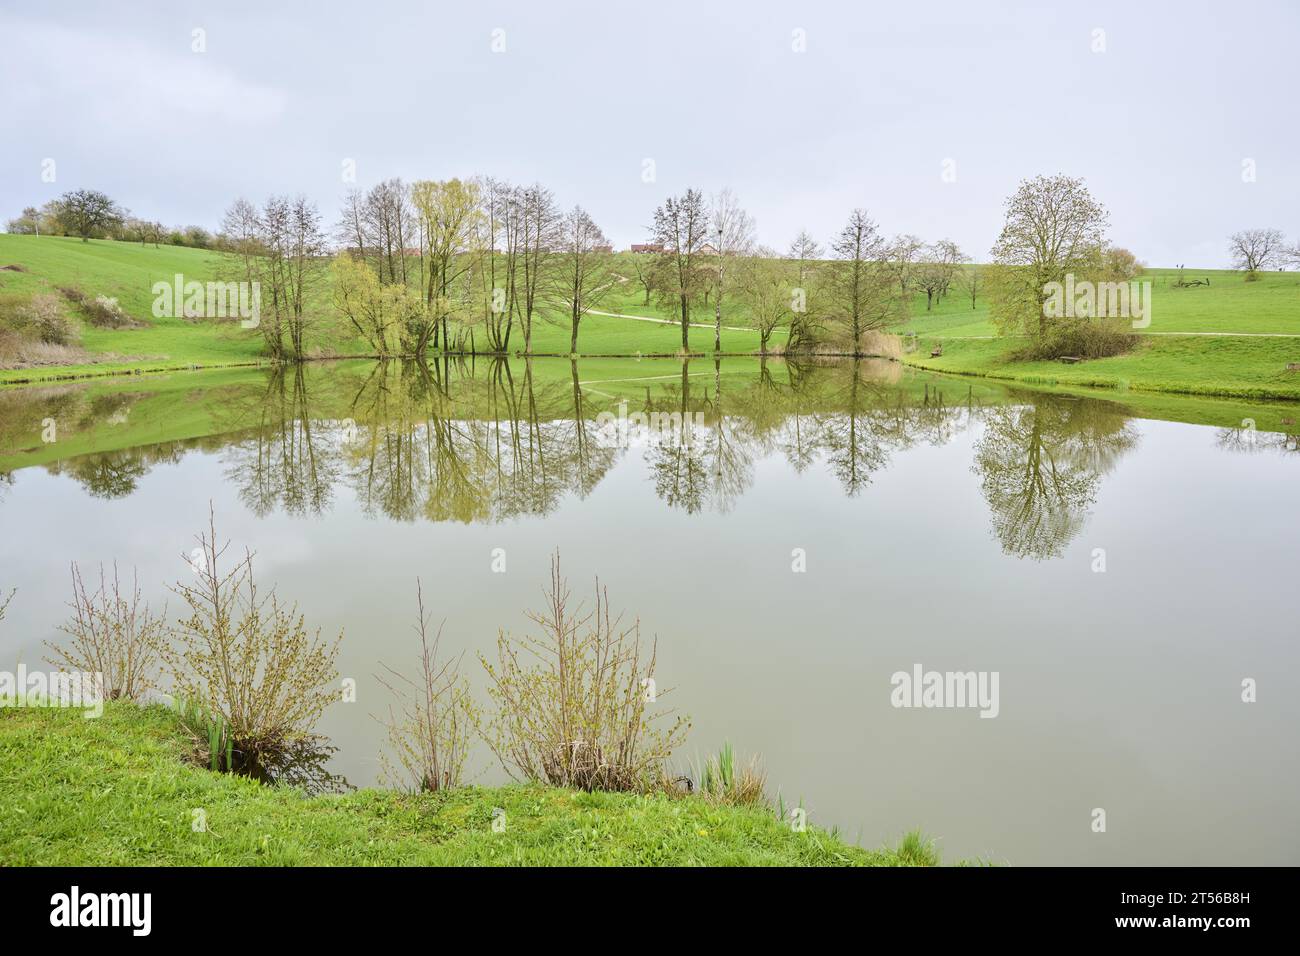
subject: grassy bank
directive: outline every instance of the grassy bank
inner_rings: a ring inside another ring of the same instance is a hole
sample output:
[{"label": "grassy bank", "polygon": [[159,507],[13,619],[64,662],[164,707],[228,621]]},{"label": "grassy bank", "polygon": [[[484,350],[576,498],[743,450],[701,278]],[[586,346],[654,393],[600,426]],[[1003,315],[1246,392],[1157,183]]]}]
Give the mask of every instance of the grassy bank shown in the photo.
[{"label": "grassy bank", "polygon": [[[162,708],[109,703],[100,719],[86,719],[76,710],[0,708],[0,865],[905,865],[931,862],[923,850],[865,852],[813,827],[797,833],[761,808],[719,806],[700,799],[577,792],[540,786],[472,787],[436,796],[361,790],[346,795],[305,797],[294,789],[266,787],[243,778],[211,773],[183,762],[184,746],[172,713]],[[492,830],[493,812],[505,811],[504,832]],[[206,831],[194,829],[195,809],[204,811]]]},{"label": "grassy bank", "polygon": [[[1053,362],[1012,362],[1017,339],[996,339],[986,299],[953,293],[927,309],[924,295],[913,298],[911,316],[894,331],[917,334],[920,348],[906,358],[909,364],[934,371],[983,376],[1028,384],[1140,390],[1263,400],[1300,400],[1300,375],[1285,368],[1300,360],[1300,273],[1262,273],[1257,281],[1246,282],[1242,274],[1228,271],[1150,269],[1140,279],[1151,283],[1151,325],[1142,331],[1141,346],[1129,355],[1068,366]],[[116,374],[255,365],[266,360],[261,336],[234,323],[152,316],[153,282],[172,281],[176,274],[201,281],[217,278],[219,259],[214,253],[189,248],[144,246],[110,241],[0,234],[0,304],[69,288],[116,298],[124,311],[139,322],[139,327],[110,330],[80,320],[77,306],[64,301],[65,312],[81,331],[78,352],[59,364],[0,369],[0,383],[23,384]],[[616,257],[614,269],[624,280],[610,290],[599,310],[584,320],[578,342],[581,356],[674,355],[680,347],[680,329],[671,308],[647,296],[635,280],[635,258],[626,252]],[[328,286],[316,293],[321,319],[312,339],[313,353],[325,357],[364,356],[370,351],[332,311]],[[758,334],[744,329],[749,320],[743,306],[729,301],[724,309],[722,343],[725,354],[754,354],[760,346]],[[568,355],[569,331],[565,316],[543,314],[534,327],[534,351],[540,355]],[[692,348],[704,353],[712,348],[712,328],[692,328]],[[694,320],[710,326],[713,309],[699,305]],[[930,350],[943,343],[944,356],[931,360]],[[778,331],[770,344],[779,349],[785,337]],[[522,335],[511,342],[512,349],[522,345]]]},{"label": "grassy bank", "polygon": [[[115,298],[123,311],[140,323],[140,327],[117,329],[97,327],[85,321],[73,303],[63,302],[64,312],[79,329],[79,354],[69,361],[23,368],[0,368],[0,383],[19,384],[124,373],[252,365],[265,360],[263,340],[256,330],[243,329],[237,321],[194,321],[153,314],[153,283],[172,282],[177,274],[203,283],[218,278],[220,256],[209,251],[171,246],[154,247],[116,241],[0,234],[0,305],[6,297],[16,303],[41,293],[61,294],[59,289],[77,289],[91,297],[102,295]],[[667,321],[657,322],[594,314],[583,319],[579,341],[580,354],[589,356],[674,355],[681,347],[681,332],[669,313],[654,307],[633,314]],[[370,349],[333,310],[328,284],[313,296],[319,318],[310,343],[314,354],[329,357],[368,356]],[[570,331],[566,315],[543,313],[534,325],[533,352],[546,355],[569,355]],[[723,351],[733,354],[757,353],[760,344],[757,332],[724,330]],[[599,311],[619,313],[636,297],[629,289],[617,288]],[[692,347],[701,352],[712,349],[712,329],[693,328]],[[522,349],[522,334],[517,328],[510,349]],[[702,310],[697,322],[712,323],[712,310]],[[736,324],[729,315],[723,324]]]},{"label": "grassy bank", "polygon": [[[985,298],[978,296],[973,309],[969,300],[951,295],[926,312],[923,301],[913,305],[913,315],[898,331],[916,333],[918,348],[903,360],[921,369],[1041,385],[1100,388],[1265,400],[1300,400],[1300,373],[1287,370],[1287,364],[1300,362],[1300,273],[1261,273],[1256,281],[1246,282],[1242,273],[1220,270],[1147,269],[1138,280],[1151,283],[1151,325],[1139,331],[1139,346],[1129,354],[1068,365],[1055,361],[1013,361],[1012,354],[1024,343],[1018,338],[998,338]],[[942,345],[944,355],[933,359],[930,354],[935,345]]]},{"label": "grassy bank", "polygon": [[[904,356],[906,364],[937,372],[979,376],[1034,385],[1087,387],[1264,400],[1300,400],[1300,373],[1286,370],[1289,363],[1300,362],[1300,339],[1272,338],[1179,336],[1145,336],[1131,353],[1069,365],[1051,360],[1017,361],[1011,357],[1021,340],[920,336],[917,350]],[[943,355],[930,357],[935,344],[942,344]]]}]

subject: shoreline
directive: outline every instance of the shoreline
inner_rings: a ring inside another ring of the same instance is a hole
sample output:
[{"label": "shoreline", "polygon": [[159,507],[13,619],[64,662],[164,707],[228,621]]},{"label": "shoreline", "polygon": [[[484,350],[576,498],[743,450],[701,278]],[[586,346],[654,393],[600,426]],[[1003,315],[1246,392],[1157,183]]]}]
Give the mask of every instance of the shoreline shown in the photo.
[{"label": "shoreline", "polygon": [[[0,708],[0,800],[16,811],[0,817],[0,865],[226,866],[377,865],[412,866],[510,865],[577,866],[603,865],[900,866],[937,864],[933,850],[923,853],[905,839],[897,849],[866,850],[812,824],[800,831],[779,820],[772,806],[725,804],[695,796],[571,790],[534,783],[461,787],[432,794],[365,788],[342,794],[308,795],[295,787],[262,785],[248,778],[213,772],[187,762],[175,715],[163,706],[110,701],[98,719],[64,708]],[[46,821],[38,838],[26,823]]]}]

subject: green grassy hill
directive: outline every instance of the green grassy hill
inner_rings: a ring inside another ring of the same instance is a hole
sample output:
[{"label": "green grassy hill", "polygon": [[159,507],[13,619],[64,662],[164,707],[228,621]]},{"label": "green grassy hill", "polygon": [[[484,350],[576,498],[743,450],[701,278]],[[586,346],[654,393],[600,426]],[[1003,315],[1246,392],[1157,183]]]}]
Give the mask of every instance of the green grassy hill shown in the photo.
[{"label": "green grassy hill", "polygon": [[[202,283],[219,277],[219,255],[201,250],[169,246],[156,247],[115,241],[0,234],[0,300],[24,301],[35,294],[74,287],[92,298],[101,295],[116,298],[122,309],[145,325],[135,329],[104,329],[80,321],[84,361],[37,369],[0,369],[0,382],[28,381],[130,370],[155,371],[200,366],[255,364],[265,355],[259,333],[241,328],[238,322],[188,321],[181,318],[153,317],[154,282],[172,282],[177,274]],[[659,323],[592,314],[583,321],[579,343],[582,355],[674,354],[680,347],[680,327],[671,322]],[[332,311],[328,287],[316,295],[320,317],[312,342],[321,353],[343,356],[366,354],[369,350]],[[544,315],[534,330],[535,353],[568,355],[570,340],[566,315]],[[727,330],[722,334],[725,352],[753,352],[760,346],[757,333]],[[599,311],[624,312],[628,299],[635,299],[629,284],[627,293],[619,287]],[[692,329],[693,342],[701,349],[712,348],[711,329]],[[652,318],[673,318],[655,308],[637,310],[634,314]],[[78,320],[78,308],[65,301],[65,313]],[[522,336],[516,331],[511,348],[522,348]],[[736,325],[735,319],[728,314],[723,324]],[[698,321],[712,323],[711,311]]]},{"label": "green grassy hill", "polygon": [[[910,317],[896,331],[917,333],[919,347],[904,360],[935,371],[994,376],[1026,383],[1121,388],[1268,399],[1300,399],[1300,376],[1286,366],[1300,361],[1300,273],[1267,273],[1248,283],[1240,272],[1186,269],[1183,279],[1209,279],[1209,285],[1178,287],[1178,270],[1150,269],[1140,279],[1152,283],[1152,314],[1140,348],[1130,354],[1068,366],[1052,362],[1010,362],[1016,339],[998,339],[983,295],[973,302],[956,291],[927,310],[924,296],[915,296]],[[73,359],[36,368],[0,368],[0,383],[42,381],[79,375],[257,364],[265,353],[258,333],[231,323],[152,316],[153,284],[180,275],[203,282],[218,277],[218,255],[195,249],[54,237],[0,235],[0,311],[37,293],[74,287],[89,296],[109,295],[143,325],[128,329],[105,329],[81,322],[81,353]],[[672,355],[680,348],[680,331],[671,308],[646,297],[636,278],[636,261],[630,253],[620,253],[613,267],[622,280],[607,296],[598,311],[585,319],[578,344],[586,356]],[[328,287],[318,292],[320,319],[312,341],[318,355],[366,355],[368,350],[332,312]],[[739,304],[727,301],[723,315],[723,350],[730,353],[753,353],[760,347],[757,332],[744,331],[749,319]],[[534,350],[540,354],[568,355],[569,333],[564,315],[543,316],[534,330]],[[712,347],[712,308],[697,308],[691,344],[703,352]],[[63,302],[67,314],[77,319],[77,306]],[[945,346],[941,358],[929,357],[936,344]],[[777,333],[771,343],[779,348],[784,337]],[[517,334],[511,348],[523,345]]]},{"label": "green grassy hill", "polygon": [[[972,310],[969,302],[948,298],[927,314],[923,299],[900,330],[918,333],[917,349],[903,358],[909,364],[934,371],[980,375],[1030,384],[1098,387],[1262,399],[1300,400],[1300,373],[1286,369],[1289,364],[1300,363],[1300,273],[1262,273],[1256,281],[1246,282],[1242,273],[1222,270],[1184,270],[1185,280],[1209,279],[1208,286],[1177,287],[1178,269],[1148,269],[1138,280],[1152,282],[1151,326],[1137,331],[1142,337],[1139,348],[1128,354],[1070,365],[1049,361],[1013,361],[1010,356],[1017,346],[1016,338],[998,338],[983,297]],[[943,356],[932,359],[930,351],[942,344]]]},{"label": "green grassy hill", "polygon": [[172,282],[177,273],[203,282],[217,277],[218,256],[202,250],[169,246],[156,247],[102,240],[81,241],[73,238],[0,235],[0,297],[27,297],[41,292],[58,294],[60,289],[77,289],[92,298],[99,295],[115,298],[124,311],[145,325],[139,328],[119,329],[99,328],[85,321],[73,304],[64,300],[64,311],[81,325],[81,346],[87,354],[85,363],[40,370],[0,369],[0,381],[133,369],[151,370],[199,365],[225,365],[257,362],[263,346],[255,331],[241,329],[237,323],[190,322],[180,318],[152,316],[154,282]]},{"label": "green grassy hill", "polygon": [[[1300,272],[1263,272],[1257,281],[1246,282],[1242,273],[1225,270],[1184,270],[1183,278],[1209,280],[1209,285],[1178,287],[1179,269],[1147,269],[1137,280],[1152,283],[1153,306],[1150,326],[1139,333],[1156,336],[1177,333],[1243,333],[1300,335]],[[968,297],[957,294],[948,296],[927,312],[924,295],[913,298],[911,319],[899,329],[933,337],[986,337],[998,334],[990,319],[987,299],[979,295],[973,309]]]},{"label": "green grassy hill", "polygon": [[[814,827],[797,833],[767,808],[722,806],[696,797],[580,792],[541,786],[469,787],[439,794],[406,795],[376,789],[308,798],[298,789],[265,786],[245,778],[212,773],[184,761],[184,744],[173,713],[165,709],[109,701],[101,718],[86,719],[80,710],[0,707],[0,865],[293,865],[690,865],[871,866],[931,864],[935,858],[925,841],[905,840],[899,850],[865,851]],[[505,811],[504,831],[493,831],[493,813]],[[203,811],[204,828],[195,829],[196,810]]]}]

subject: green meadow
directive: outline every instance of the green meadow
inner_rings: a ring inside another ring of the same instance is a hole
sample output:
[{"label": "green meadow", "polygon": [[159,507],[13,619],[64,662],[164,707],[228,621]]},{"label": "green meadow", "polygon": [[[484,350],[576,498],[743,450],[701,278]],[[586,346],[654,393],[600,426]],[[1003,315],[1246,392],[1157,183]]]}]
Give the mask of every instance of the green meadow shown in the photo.
[{"label": "green meadow", "polygon": [[[154,247],[116,241],[0,234],[0,302],[71,287],[93,296],[115,297],[122,308],[146,327],[110,330],[81,322],[81,344],[87,355],[84,361],[63,365],[22,369],[0,367],[0,382],[26,382],[113,373],[256,364],[264,360],[263,342],[257,332],[241,328],[238,322],[188,321],[180,317],[153,316],[154,282],[173,282],[175,275],[202,282],[218,278],[220,257],[209,251],[170,246]],[[638,309],[634,314],[668,321],[654,322],[592,314],[583,319],[580,336],[581,355],[675,354],[680,348],[680,327],[658,308]],[[370,349],[332,314],[328,287],[316,294],[318,312],[327,317],[313,337],[314,351],[322,357],[366,356]],[[534,331],[534,353],[568,356],[570,340],[566,316],[543,314]],[[723,334],[724,352],[755,353],[760,345],[756,332],[727,330]],[[623,313],[638,296],[620,288],[607,298],[598,311]],[[712,328],[691,330],[700,351],[712,347]],[[79,319],[76,307],[63,303],[68,316]],[[698,322],[712,323],[712,312],[701,312]],[[723,325],[735,324],[735,317],[727,315]],[[522,337],[516,330],[516,339],[522,349]]]},{"label": "green meadow", "polygon": [[[894,330],[915,336],[915,348],[904,355],[905,363],[938,372],[983,376],[1034,385],[1101,388],[1273,400],[1300,400],[1300,373],[1286,367],[1300,362],[1300,273],[1267,272],[1251,283],[1232,271],[1148,269],[1139,280],[1152,283],[1151,325],[1141,331],[1140,347],[1128,354],[1070,365],[1049,361],[1017,361],[1012,357],[1019,344],[1015,336],[999,337],[982,294],[972,300],[957,290],[928,309],[923,295],[916,296],[909,317]],[[265,361],[261,337],[235,323],[152,316],[153,284],[180,275],[203,282],[217,277],[220,257],[208,251],[168,246],[156,247],[106,240],[0,235],[0,306],[64,288],[113,297],[142,327],[110,330],[81,322],[81,355],[73,362],[29,368],[0,368],[0,383],[29,383],[81,376],[259,364]],[[581,356],[673,355],[680,347],[680,332],[671,309],[646,296],[636,279],[632,254],[619,253],[614,268],[620,280],[596,310],[584,320],[578,341]],[[313,353],[320,357],[364,356],[369,349],[333,315],[328,287],[316,294],[321,320],[313,339]],[[745,308],[728,300],[723,306],[723,353],[750,354],[759,351],[759,334],[749,330]],[[569,332],[564,315],[543,314],[534,331],[534,351],[540,355],[568,355]],[[712,350],[712,304],[695,308],[692,346],[703,353]],[[778,330],[769,344],[779,351],[784,337]],[[63,302],[68,316],[78,320],[77,306]]]},{"label": "green meadow", "polygon": [[[1138,333],[1157,336],[1180,333],[1215,333],[1293,335],[1300,336],[1300,272],[1260,272],[1257,281],[1246,282],[1242,273],[1228,270],[1182,270],[1182,278],[1189,284],[1179,287],[1180,269],[1146,269],[1137,281],[1151,283],[1153,304],[1151,325]],[[987,301],[979,294],[973,309],[968,295],[954,292],[927,311],[923,295],[913,300],[911,316],[898,330],[936,338],[991,337],[999,332],[989,317]],[[1209,285],[1189,285],[1194,280],[1208,280]]]}]

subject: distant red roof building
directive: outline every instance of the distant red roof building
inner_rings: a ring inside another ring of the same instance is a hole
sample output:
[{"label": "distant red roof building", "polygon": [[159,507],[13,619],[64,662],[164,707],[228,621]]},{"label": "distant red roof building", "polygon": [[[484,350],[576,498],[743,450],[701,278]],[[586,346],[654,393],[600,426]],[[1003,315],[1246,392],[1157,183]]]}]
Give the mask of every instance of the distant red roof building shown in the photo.
[{"label": "distant red roof building", "polygon": [[631,244],[631,252],[636,253],[660,253],[664,252],[664,245],[661,243],[645,243],[641,244]]}]

